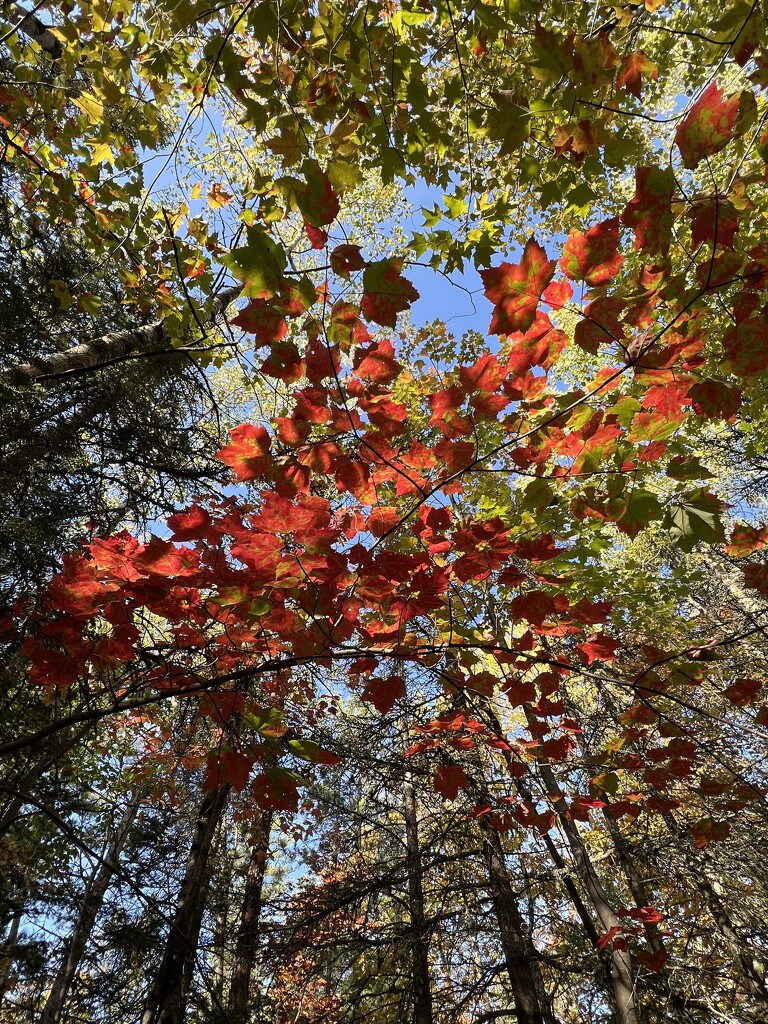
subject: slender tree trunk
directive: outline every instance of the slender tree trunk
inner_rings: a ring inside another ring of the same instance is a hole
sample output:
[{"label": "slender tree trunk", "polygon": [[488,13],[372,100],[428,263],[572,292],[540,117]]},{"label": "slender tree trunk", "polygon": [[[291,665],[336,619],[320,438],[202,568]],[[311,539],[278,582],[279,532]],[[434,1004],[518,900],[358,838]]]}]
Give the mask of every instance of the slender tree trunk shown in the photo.
[{"label": "slender tree trunk", "polygon": [[141,1020],[143,1024],[183,1024],[187,998],[193,974],[206,898],[209,856],[215,832],[225,810],[229,794],[229,785],[211,790],[204,795],[199,811],[192,843],[173,921],[169,930],[162,959],[147,995]]},{"label": "slender tree trunk", "polygon": [[[580,880],[585,893],[604,931],[623,923],[613,909],[575,824],[567,815],[567,805],[562,797],[554,800],[554,807],[570,848],[576,875]],[[634,970],[631,956],[628,951],[611,949],[610,987],[615,1001],[619,1024],[641,1024],[635,995]],[[572,882],[567,882],[566,887],[592,941],[596,942],[598,937],[581,898],[576,892]],[[550,765],[542,761],[537,764],[546,792],[553,795],[561,792]],[[492,710],[486,712],[485,717],[497,735],[503,739],[504,733],[501,725]],[[544,838],[550,854],[556,854],[556,866],[561,867],[563,862],[554,844],[548,836]],[[518,789],[523,790],[522,785],[518,782]],[[530,712],[526,708],[526,713],[530,718]]]},{"label": "slender tree trunk", "polygon": [[423,890],[423,873],[419,841],[416,797],[410,774],[407,772],[404,783],[404,811],[408,874],[409,904],[411,925],[413,1024],[432,1024],[433,1014],[428,958],[429,944],[429,931],[426,921]]},{"label": "slender tree trunk", "polygon": [[240,1024],[246,1020],[249,1006],[250,986],[258,945],[263,886],[268,854],[269,840],[273,817],[272,811],[261,811],[254,829],[253,842],[245,883],[240,924],[237,937],[228,1001],[229,1024]]},{"label": "slender tree trunk", "polygon": [[19,905],[15,909],[11,918],[7,933],[0,948],[0,1001],[10,986],[11,978],[11,970],[13,962],[13,954],[18,938],[21,921],[23,917],[23,905]]},{"label": "slender tree trunk", "polygon": [[65,954],[58,970],[40,1019],[40,1024],[60,1024],[68,996],[84,952],[111,881],[118,868],[118,859],[128,837],[139,807],[139,801],[134,799],[127,807],[120,822],[114,832],[102,862],[88,883],[80,907],[79,913],[68,942]]},{"label": "slender tree trunk", "polygon": [[[549,1024],[556,1021],[547,994],[532,938],[518,906],[518,899],[509,874],[501,836],[485,816],[480,816],[478,823],[482,836],[490,890],[509,978],[518,1024]],[[491,801],[485,781],[482,762],[478,751],[474,749],[466,754],[476,770],[477,778],[472,781],[472,788],[478,803],[490,805]],[[465,691],[457,690],[455,700],[461,710],[468,710]]]},{"label": "slender tree trunk", "polygon": [[[747,987],[754,1001],[762,1007],[768,1009],[768,990],[766,986],[766,972],[765,965],[759,958],[747,939],[742,933],[708,876],[696,850],[690,850],[686,864],[705,902],[716,927],[740,965]],[[685,841],[680,826],[670,813],[664,816],[667,826],[681,843]]]},{"label": "slender tree trunk", "polygon": [[[617,915],[596,871],[576,825],[567,815],[567,805],[562,797],[554,800],[553,804],[572,854],[575,870],[604,930],[608,931],[613,927],[622,927],[624,922]],[[619,1024],[641,1024],[635,990],[634,966],[629,951],[613,948],[611,954],[611,981],[618,1014]],[[560,792],[554,773],[547,763],[539,762],[537,766],[546,790],[551,796]]]},{"label": "slender tree trunk", "polygon": [[516,895],[507,868],[506,860],[500,835],[485,817],[480,817],[479,822],[483,835],[487,869],[491,894],[508,972],[518,1024],[550,1024],[556,1020],[549,1004],[532,940],[519,909]]},{"label": "slender tree trunk", "polygon": [[61,737],[48,738],[40,744],[42,750],[41,754],[34,763],[7,782],[3,781],[2,791],[10,796],[0,811],[0,839],[4,836],[17,820],[21,810],[25,805],[34,785],[45,771],[57,762],[64,754],[78,743],[94,725],[90,722],[76,730],[70,730]]}]

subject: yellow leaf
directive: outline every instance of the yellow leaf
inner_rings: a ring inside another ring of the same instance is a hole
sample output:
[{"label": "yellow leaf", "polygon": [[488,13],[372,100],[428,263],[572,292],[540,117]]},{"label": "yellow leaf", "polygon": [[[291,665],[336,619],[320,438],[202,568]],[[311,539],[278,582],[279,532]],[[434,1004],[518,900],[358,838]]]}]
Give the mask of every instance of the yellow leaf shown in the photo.
[{"label": "yellow leaf", "polygon": [[190,192],[190,197],[193,199],[200,199],[202,196],[202,184],[198,183],[193,185]]},{"label": "yellow leaf", "polygon": [[103,104],[94,97],[91,93],[83,92],[78,96],[73,98],[73,103],[81,110],[88,115],[92,122],[99,122],[103,116]]},{"label": "yellow leaf", "polygon": [[208,204],[213,210],[227,205],[232,202],[232,195],[223,190],[221,183],[217,183],[212,186],[207,195]]},{"label": "yellow leaf", "polygon": [[53,289],[56,298],[62,310],[67,310],[72,304],[75,299],[64,281],[57,279],[52,279],[50,283]]},{"label": "yellow leaf", "polygon": [[105,162],[114,163],[114,154],[109,144],[104,142],[89,145],[93,154],[90,163],[93,166]]}]

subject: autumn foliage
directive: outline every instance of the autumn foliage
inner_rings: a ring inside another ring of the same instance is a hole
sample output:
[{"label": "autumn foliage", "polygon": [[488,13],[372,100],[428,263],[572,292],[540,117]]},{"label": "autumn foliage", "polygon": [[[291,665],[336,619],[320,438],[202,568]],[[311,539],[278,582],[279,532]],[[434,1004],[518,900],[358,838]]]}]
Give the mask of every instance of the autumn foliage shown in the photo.
[{"label": "autumn foliage", "polygon": [[[269,3],[257,5],[252,46],[235,23],[207,79],[189,46],[170,73],[147,52],[135,64],[159,103],[178,76],[190,103],[203,104],[217,81],[278,163],[244,188],[239,222],[226,243],[185,202],[169,236],[119,266],[122,283],[192,351],[188,331],[237,332],[265,394],[219,449],[220,484],[146,530],[89,535],[34,598],[10,608],[2,623],[9,649],[19,650],[29,687],[55,712],[51,720],[21,727],[3,748],[11,755],[91,721],[158,733],[136,756],[137,770],[199,773],[202,799],[231,793],[239,814],[277,815],[287,834],[347,770],[365,780],[373,756],[392,790],[415,785],[481,845],[500,931],[518,919],[502,906],[512,889],[503,860],[533,858],[531,912],[541,926],[521,931],[519,963],[504,945],[514,1015],[522,1023],[637,1021],[716,1019],[757,1022],[768,1003],[754,913],[726,926],[712,866],[744,855],[750,894],[759,875],[748,831],[764,829],[767,708],[764,650],[768,525],[743,481],[764,455],[768,243],[763,23],[757,7],[733,4],[713,72],[681,85],[661,46],[689,35],[692,50],[704,45],[678,5],[646,4],[604,9],[605,27],[519,5],[322,5],[288,30]],[[366,926],[334,892],[369,886],[360,849],[344,874],[305,892],[297,911],[309,954],[284,939],[269,946],[274,977],[285,977],[271,1020],[356,1021],[341,984],[324,983],[311,950],[334,944],[333,923],[359,937]],[[128,226],[129,203],[86,175],[76,191],[63,167],[71,155],[43,141],[62,114],[50,91],[0,90],[6,146],[59,182],[46,209],[141,241],[149,228]],[[372,167],[384,178],[440,182],[451,227],[415,235],[407,252],[381,252],[347,237],[345,201]],[[434,270],[476,269],[489,318],[484,339],[445,355],[435,321],[414,329],[420,297],[413,267],[427,251]],[[436,944],[420,956],[418,858],[405,809],[411,960],[438,972]],[[557,971],[590,956],[595,999],[583,1016]],[[112,96],[108,73],[74,99],[83,134],[100,131],[94,111]],[[699,914],[709,914],[731,963],[693,952]],[[456,62],[446,94],[415,66],[443,55]],[[431,113],[442,119],[455,181],[437,171]],[[214,182],[206,193],[211,216],[225,217],[239,185]],[[239,307],[211,312],[217,275],[235,285]],[[687,864],[665,878],[653,852],[669,840]],[[365,748],[348,741],[345,720],[375,721]],[[527,223],[512,226],[514,190],[530,187]],[[126,143],[103,159],[131,174],[136,152]],[[676,974],[678,959],[706,979],[704,996]],[[424,992],[400,1018],[429,1024]],[[328,64],[309,67],[301,38]],[[516,46],[525,46],[522,70],[507,63]],[[341,48],[338,68],[327,51],[331,35]],[[350,39],[336,22],[349,7]],[[580,934],[566,939],[558,913]]]}]

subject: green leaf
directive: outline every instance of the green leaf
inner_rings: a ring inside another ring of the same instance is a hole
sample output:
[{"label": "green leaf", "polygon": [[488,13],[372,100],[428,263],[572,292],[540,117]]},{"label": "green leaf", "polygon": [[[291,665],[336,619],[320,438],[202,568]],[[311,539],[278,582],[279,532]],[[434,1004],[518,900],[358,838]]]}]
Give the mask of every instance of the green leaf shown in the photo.
[{"label": "green leaf", "polygon": [[288,745],[292,753],[303,760],[313,763],[329,765],[333,766],[341,763],[341,759],[332,753],[326,750],[313,741],[304,739],[292,739],[288,741]]},{"label": "green leaf", "polygon": [[669,528],[672,540],[677,543],[686,551],[690,551],[697,542],[720,543],[725,542],[725,534],[721,516],[723,505],[719,498],[702,488],[698,488],[678,503],[677,507],[670,517]]}]

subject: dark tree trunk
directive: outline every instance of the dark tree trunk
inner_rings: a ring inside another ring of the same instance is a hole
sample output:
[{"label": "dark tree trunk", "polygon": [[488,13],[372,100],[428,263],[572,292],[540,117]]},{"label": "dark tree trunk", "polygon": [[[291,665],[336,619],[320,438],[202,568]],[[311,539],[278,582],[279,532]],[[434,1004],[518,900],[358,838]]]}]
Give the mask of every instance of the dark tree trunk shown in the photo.
[{"label": "dark tree trunk", "polygon": [[532,940],[519,909],[517,898],[507,868],[506,860],[500,835],[484,816],[479,821],[483,837],[490,890],[497,921],[516,1012],[518,1024],[552,1024],[555,1020],[549,1004]]},{"label": "dark tree trunk", "polygon": [[273,815],[272,811],[261,811],[254,829],[255,833],[245,883],[240,924],[237,937],[228,1001],[229,1024],[240,1024],[245,1021],[249,1006],[250,986],[258,945],[260,921],[262,906],[262,894]]},{"label": "dark tree trunk", "polygon": [[425,913],[423,886],[423,873],[418,831],[417,809],[415,792],[410,776],[406,775],[404,786],[404,812],[408,875],[409,903],[411,927],[413,1024],[432,1024],[432,1000],[428,959],[430,936]]},{"label": "dark tree trunk", "polygon": [[141,1020],[143,1024],[183,1024],[187,999],[194,969],[207,892],[209,855],[216,830],[226,807],[229,793],[229,785],[208,791],[201,802],[192,844],[173,920],[171,924],[161,962],[148,991]]}]

